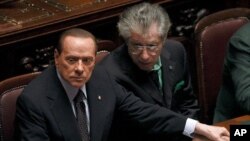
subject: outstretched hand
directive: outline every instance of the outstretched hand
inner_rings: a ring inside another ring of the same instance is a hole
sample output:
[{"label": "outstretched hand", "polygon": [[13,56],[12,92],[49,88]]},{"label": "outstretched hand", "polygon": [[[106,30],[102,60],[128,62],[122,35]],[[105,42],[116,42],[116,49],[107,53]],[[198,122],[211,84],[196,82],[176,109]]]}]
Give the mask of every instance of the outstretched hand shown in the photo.
[{"label": "outstretched hand", "polygon": [[[192,141],[213,141],[204,136],[200,135],[195,135]],[[229,141],[229,137],[227,136],[222,136],[220,139],[220,141]]]},{"label": "outstretched hand", "polygon": [[193,141],[229,141],[229,137],[230,135],[226,128],[222,127],[215,126],[203,124],[201,123],[197,123],[196,126],[195,131],[195,135]]}]

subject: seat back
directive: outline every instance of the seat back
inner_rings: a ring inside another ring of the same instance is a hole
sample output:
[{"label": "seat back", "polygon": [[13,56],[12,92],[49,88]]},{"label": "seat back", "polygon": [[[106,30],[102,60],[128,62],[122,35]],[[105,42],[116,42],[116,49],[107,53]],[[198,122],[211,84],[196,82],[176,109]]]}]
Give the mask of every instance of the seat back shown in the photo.
[{"label": "seat back", "polygon": [[246,8],[235,8],[233,9],[229,9],[212,14],[205,17],[198,22],[195,28],[195,32],[196,48],[195,46],[196,58],[197,73],[198,97],[199,103],[201,110],[201,116],[200,120],[206,123],[211,124],[214,113],[214,109],[216,104],[216,101],[222,81],[222,75],[224,59],[230,37],[237,31],[240,27],[248,22],[248,17],[250,14],[250,10]]},{"label": "seat back", "polygon": [[217,12],[204,17],[195,25],[195,29],[194,30],[195,34],[197,34],[204,30],[206,27],[215,23],[233,18],[245,17],[248,18],[250,17],[250,9],[248,8],[230,8],[232,9],[227,9],[220,11]]},{"label": "seat back", "polygon": [[96,57],[96,63],[100,62],[101,60],[107,56],[110,52],[111,51],[103,50],[102,51],[98,51]]},{"label": "seat back", "polygon": [[16,108],[16,102],[17,98],[21,93],[24,87],[33,79],[38,75],[41,73],[39,72],[34,72],[36,73],[31,73],[18,76],[7,79],[0,82],[0,117],[1,115],[0,123],[1,131],[0,129],[1,137],[1,141],[13,141],[14,125],[15,114]]},{"label": "seat back", "polygon": [[98,47],[98,49],[96,59],[96,63],[100,62],[104,57],[105,57],[113,50],[117,47],[113,41],[109,40],[99,40],[97,41]]},{"label": "seat back", "polygon": [[117,47],[113,41],[109,40],[97,40],[98,50],[99,51],[105,50],[109,51],[109,52],[113,50]]}]

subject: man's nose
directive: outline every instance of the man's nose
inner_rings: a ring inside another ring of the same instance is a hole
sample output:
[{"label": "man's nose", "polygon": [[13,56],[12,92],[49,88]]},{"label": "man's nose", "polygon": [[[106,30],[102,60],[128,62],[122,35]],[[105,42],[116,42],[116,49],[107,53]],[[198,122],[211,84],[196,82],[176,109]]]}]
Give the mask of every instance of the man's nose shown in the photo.
[{"label": "man's nose", "polygon": [[146,47],[143,47],[143,49],[140,55],[140,57],[144,60],[148,59],[150,56]]},{"label": "man's nose", "polygon": [[79,72],[83,72],[84,70],[84,65],[82,61],[83,60],[79,60],[77,64],[76,65],[76,71]]}]

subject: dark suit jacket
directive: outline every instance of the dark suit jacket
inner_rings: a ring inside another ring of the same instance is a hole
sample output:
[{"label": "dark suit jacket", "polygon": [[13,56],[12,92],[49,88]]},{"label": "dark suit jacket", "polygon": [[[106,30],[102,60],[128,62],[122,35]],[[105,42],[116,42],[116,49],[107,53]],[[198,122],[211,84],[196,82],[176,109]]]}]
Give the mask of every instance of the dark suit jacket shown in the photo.
[{"label": "dark suit jacket", "polygon": [[[131,91],[135,95],[139,97],[144,101],[150,103],[159,105],[186,116],[186,117],[197,118],[198,106],[196,98],[193,93],[190,76],[188,70],[186,55],[184,47],[178,42],[171,40],[167,40],[166,45],[163,49],[161,55],[163,82],[163,96],[159,89],[152,83],[154,83],[149,77],[148,73],[140,69],[134,64],[129,56],[127,49],[127,46],[124,45],[118,48],[114,51],[106,58],[98,64],[102,70],[104,68],[108,70],[108,73],[114,77],[116,82],[124,87],[127,91]],[[111,136],[112,140],[126,141],[130,141],[134,140],[136,141],[159,140],[165,140],[170,137],[155,135],[145,135],[145,131],[142,127],[134,126],[136,124],[130,125],[131,121],[127,121],[127,119],[122,120],[118,120],[114,125],[114,129]]]},{"label": "dark suit jacket", "polygon": [[[69,101],[65,91],[60,82],[56,74],[55,67],[50,67],[28,85],[20,96],[17,101],[16,122],[16,127],[15,136],[17,140],[36,141],[43,141],[47,140],[54,141],[80,141],[80,134],[76,125],[76,121]],[[93,72],[91,79],[86,85],[90,115],[90,133],[91,141],[107,141],[107,137],[109,133],[111,124],[113,119],[114,111],[120,111],[127,118],[131,119],[137,123],[143,124],[147,128],[149,132],[161,132],[165,134],[170,134],[183,131],[186,120],[184,117],[177,115],[166,109],[148,104],[144,103],[133,95],[123,89],[118,85],[114,83],[104,70]]]},{"label": "dark suit jacket", "polygon": [[227,54],[225,60],[224,64],[223,77],[223,81],[217,100],[216,109],[215,107],[214,123],[223,121],[243,115],[250,114],[250,22],[242,27],[231,37]]}]

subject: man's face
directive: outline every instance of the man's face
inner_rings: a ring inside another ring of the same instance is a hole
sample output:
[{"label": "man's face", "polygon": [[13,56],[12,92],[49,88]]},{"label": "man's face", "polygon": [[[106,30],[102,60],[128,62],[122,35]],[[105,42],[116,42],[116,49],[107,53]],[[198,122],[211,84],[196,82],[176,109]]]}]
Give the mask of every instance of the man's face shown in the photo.
[{"label": "man's face", "polygon": [[96,57],[95,49],[96,51],[95,42],[90,38],[82,38],[70,36],[66,36],[62,44],[62,51],[60,55],[56,49],[55,54],[55,64],[57,69],[61,75],[64,80],[65,80],[71,85],[76,88],[79,88],[83,86],[89,79],[90,78],[95,65],[95,55]]},{"label": "man's face", "polygon": [[147,33],[148,34],[141,35],[137,33],[133,32],[131,33],[131,37],[129,41],[128,46],[129,54],[135,64],[141,69],[146,71],[150,71],[156,63],[160,55],[161,50],[163,46],[163,42],[157,30],[157,28],[156,24],[152,24],[150,28]]}]

